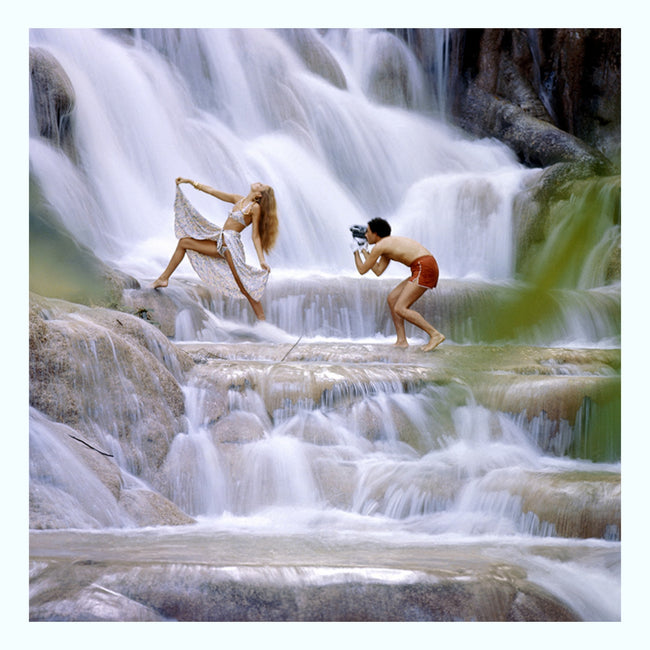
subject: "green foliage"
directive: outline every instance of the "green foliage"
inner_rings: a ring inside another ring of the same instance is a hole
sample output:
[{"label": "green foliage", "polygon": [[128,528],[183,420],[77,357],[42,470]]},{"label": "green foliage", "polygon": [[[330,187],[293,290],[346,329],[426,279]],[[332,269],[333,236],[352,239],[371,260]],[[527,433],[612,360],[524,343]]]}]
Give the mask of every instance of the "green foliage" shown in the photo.
[{"label": "green foliage", "polygon": [[620,390],[610,395],[608,400],[596,401],[586,397],[576,419],[575,430],[575,439],[568,453],[571,457],[588,459],[594,462],[616,462],[621,460],[621,399]]},{"label": "green foliage", "polygon": [[[541,210],[539,218],[543,220],[544,240],[525,261],[523,267],[524,280],[541,291],[557,288],[579,288],[588,289],[605,284],[611,275],[609,268],[615,261],[594,256],[594,252],[603,248],[603,244],[613,240],[620,251],[620,239],[616,239],[616,233],[620,233],[620,176],[574,182],[564,188],[562,198],[551,200]],[[615,244],[609,254],[615,257],[617,249]]]},{"label": "green foliage", "polygon": [[543,329],[551,326],[558,309],[558,292],[564,290],[587,290],[620,281],[620,176],[576,181],[565,184],[542,203],[536,217],[535,231],[539,233],[537,241],[527,244],[519,265],[519,277],[525,288],[519,292],[510,294],[503,302],[494,305],[486,315],[488,341],[511,341],[532,328]]}]

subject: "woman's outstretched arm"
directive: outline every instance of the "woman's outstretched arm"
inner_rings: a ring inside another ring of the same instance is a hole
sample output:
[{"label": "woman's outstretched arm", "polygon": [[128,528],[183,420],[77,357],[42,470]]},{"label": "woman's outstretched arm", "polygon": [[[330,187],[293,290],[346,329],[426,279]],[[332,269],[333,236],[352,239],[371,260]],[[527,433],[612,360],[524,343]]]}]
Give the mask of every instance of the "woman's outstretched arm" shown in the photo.
[{"label": "woman's outstretched arm", "polygon": [[206,185],[186,178],[178,177],[176,180],[176,184],[187,183],[191,184],[196,189],[209,194],[225,202],[234,204],[242,198],[242,195],[223,192]]}]

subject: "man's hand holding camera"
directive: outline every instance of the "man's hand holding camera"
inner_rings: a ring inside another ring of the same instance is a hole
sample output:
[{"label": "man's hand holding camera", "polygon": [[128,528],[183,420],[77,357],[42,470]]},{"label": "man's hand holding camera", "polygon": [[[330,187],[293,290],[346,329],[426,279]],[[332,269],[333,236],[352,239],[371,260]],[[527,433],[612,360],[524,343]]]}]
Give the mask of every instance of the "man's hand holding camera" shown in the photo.
[{"label": "man's hand holding camera", "polygon": [[368,243],[366,237],[366,226],[360,225],[354,225],[350,227],[351,234],[352,232],[353,241],[350,245],[350,251],[355,252],[368,251]]}]

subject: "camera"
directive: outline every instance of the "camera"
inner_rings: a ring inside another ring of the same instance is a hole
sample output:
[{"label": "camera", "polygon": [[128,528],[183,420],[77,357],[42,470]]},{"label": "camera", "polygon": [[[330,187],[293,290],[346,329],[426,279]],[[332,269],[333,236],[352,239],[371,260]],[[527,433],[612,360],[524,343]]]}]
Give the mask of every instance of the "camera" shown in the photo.
[{"label": "camera", "polygon": [[367,229],[365,225],[354,225],[349,228],[353,237],[357,242],[360,245],[366,244],[367,242],[365,234]]}]

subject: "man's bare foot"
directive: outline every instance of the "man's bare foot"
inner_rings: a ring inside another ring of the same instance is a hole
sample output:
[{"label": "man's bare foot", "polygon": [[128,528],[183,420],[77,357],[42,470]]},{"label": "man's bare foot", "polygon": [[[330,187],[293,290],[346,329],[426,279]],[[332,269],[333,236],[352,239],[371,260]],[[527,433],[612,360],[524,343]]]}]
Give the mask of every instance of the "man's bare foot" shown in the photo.
[{"label": "man's bare foot", "polygon": [[160,278],[159,278],[153,282],[152,287],[154,289],[162,287],[167,287],[168,285],[168,280]]},{"label": "man's bare foot", "polygon": [[407,339],[402,341],[398,340],[394,343],[394,347],[403,348],[408,348],[409,346]]},{"label": "man's bare foot", "polygon": [[430,351],[434,349],[447,338],[439,332],[431,337],[428,343],[421,347],[421,350],[426,352]]}]

